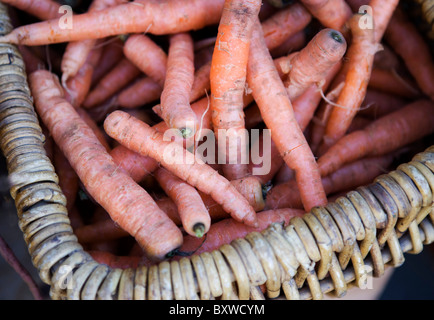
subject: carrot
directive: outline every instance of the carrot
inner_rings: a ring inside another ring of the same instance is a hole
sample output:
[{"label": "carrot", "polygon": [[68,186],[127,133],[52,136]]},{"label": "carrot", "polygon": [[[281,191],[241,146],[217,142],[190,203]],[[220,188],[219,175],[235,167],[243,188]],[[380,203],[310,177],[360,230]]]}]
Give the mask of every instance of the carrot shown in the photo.
[{"label": "carrot", "polygon": [[102,53],[100,58],[97,64],[94,68],[94,71],[92,77],[92,87],[101,80],[101,78],[115,66],[117,62],[121,60],[124,57],[123,52],[123,42],[120,38],[116,37],[117,38],[111,38],[100,44],[99,45],[103,46]]},{"label": "carrot", "polygon": [[280,10],[275,13],[261,23],[265,39],[266,45],[271,51],[281,45],[285,41],[297,33],[301,31],[311,22],[312,18],[311,14],[308,11],[302,4],[295,2],[297,3],[292,4],[287,7]]},{"label": "carrot", "polygon": [[61,9],[61,5],[55,1],[51,0],[43,0],[39,1],[29,0],[2,0],[3,3],[10,5],[16,8],[36,17],[41,20],[48,20],[57,18],[62,16],[64,13]]},{"label": "carrot", "polygon": [[238,179],[244,177],[248,174],[247,157],[247,136],[244,123],[243,100],[245,89],[247,64],[249,53],[249,46],[253,23],[254,19],[258,17],[261,1],[226,0],[218,30],[216,43],[212,60],[210,76],[211,92],[211,106],[213,127],[219,149],[219,154],[225,161],[223,168],[224,175],[230,180]]},{"label": "carrot", "polygon": [[[113,160],[91,130],[67,101],[62,98],[62,91],[58,78],[49,72],[41,70],[33,73],[29,78],[31,89],[35,99],[35,105],[39,115],[49,129],[51,134],[76,172],[88,192],[110,215],[115,222],[134,237],[142,246],[151,259],[162,259],[170,252],[180,246],[182,242],[182,235],[179,229],[158,207],[154,201],[145,190],[138,185],[123,171],[118,169]],[[165,235],[164,240],[161,239],[161,234]]]},{"label": "carrot", "polygon": [[99,38],[106,38],[110,36],[145,32],[158,35],[171,34],[196,30],[208,25],[217,24],[220,19],[224,1],[220,0],[210,1],[204,0],[200,1],[194,0],[181,1],[171,0],[138,0],[106,9],[101,11],[73,15],[73,28],[62,29],[57,19],[46,21],[17,28],[7,35],[0,38],[0,42],[7,42],[32,46]]},{"label": "carrot", "polygon": [[385,40],[398,54],[402,58],[410,73],[413,76],[422,92],[427,96],[433,100],[434,98],[434,62],[429,47],[423,37],[413,24],[409,20],[399,8],[394,13],[392,17],[385,33]]},{"label": "carrot", "polygon": [[357,115],[368,117],[372,119],[376,119],[381,117],[387,114],[397,110],[405,106],[408,102],[407,100],[397,96],[389,94],[373,89],[368,89],[364,101]]},{"label": "carrot", "polygon": [[352,14],[351,8],[349,6],[344,0],[301,0],[301,1],[315,18],[317,18],[321,23],[324,27],[335,29],[339,31],[343,31],[344,26]]},{"label": "carrot", "polygon": [[163,90],[161,97],[161,103],[162,117],[170,128],[174,128],[179,130],[184,138],[188,138],[194,135],[198,126],[196,116],[191,108],[189,98],[194,78],[194,60],[193,39],[189,33],[178,33],[180,34],[171,35],[169,41],[169,49],[167,61],[167,72]]},{"label": "carrot", "polygon": [[310,86],[323,80],[328,71],[336,64],[340,62],[345,53],[347,48],[347,44],[342,34],[335,30],[326,28],[317,33],[307,45],[291,59],[291,69],[288,75],[288,80],[284,83],[287,88],[289,98],[293,101],[298,97]]},{"label": "carrot", "polygon": [[[379,175],[387,172],[394,158],[393,153],[388,155],[366,158],[347,164],[329,175],[322,178],[322,182],[327,195],[369,184]],[[266,197],[266,209],[289,208],[302,208],[300,196],[295,180],[290,180],[286,182],[275,186],[269,191]]]},{"label": "carrot", "polygon": [[127,58],[123,58],[113,69],[104,76],[98,84],[90,91],[83,104],[83,107],[88,108],[92,108],[102,103],[111,97],[120,90],[128,85],[132,81],[140,75],[141,71],[131,62]]},{"label": "carrot", "polygon": [[[90,39],[88,40],[69,42],[67,45],[64,52],[61,64],[61,69],[62,75],[61,79],[63,84],[65,85],[67,80],[71,77],[76,75],[79,71],[81,67],[85,64],[87,57],[98,41],[95,39]],[[88,9],[89,12],[98,11],[102,10],[108,7],[114,6],[125,2],[126,4],[127,0],[93,0]]]},{"label": "carrot", "polygon": [[109,142],[105,133],[88,113],[85,109],[79,108],[77,108],[77,112],[80,116],[93,131],[98,140],[101,144],[106,150],[108,152],[110,152],[111,148]]},{"label": "carrot", "polygon": [[215,200],[218,203],[237,220],[253,226],[257,224],[255,212],[246,199],[237,191],[233,185],[209,166],[178,144],[164,141],[163,135],[139,120],[133,118],[121,111],[114,111],[105,120],[104,125],[105,131],[113,138],[126,147],[141,154],[155,159],[164,167],[180,178],[206,194],[210,194]]},{"label": "carrot", "polygon": [[160,98],[162,91],[162,87],[150,77],[144,76],[139,79],[129,86],[120,91],[117,95],[113,103],[118,106],[124,108],[136,108],[158,100]]},{"label": "carrot", "polygon": [[356,13],[349,22],[352,35],[352,41],[347,54],[347,70],[344,85],[332,110],[326,124],[323,140],[323,147],[326,148],[332,145],[345,134],[349,127],[353,118],[358,111],[362,103],[365,96],[372,70],[374,56],[378,49],[378,43],[375,42],[374,35],[374,29],[361,29],[359,23],[361,15]]},{"label": "carrot", "polygon": [[287,225],[292,217],[301,217],[305,213],[303,210],[291,209],[279,209],[277,210],[269,210],[260,212],[257,214],[259,224],[257,228],[250,227],[242,224],[232,218],[228,218],[212,224],[206,236],[205,240],[188,235],[184,237],[183,244],[179,250],[181,252],[194,252],[194,254],[199,254],[203,252],[210,252],[220,247],[225,244],[228,244],[235,239],[242,238],[251,232],[259,232],[265,229],[272,223],[280,223]]},{"label": "carrot", "polygon": [[[258,21],[253,32],[251,43],[247,75],[247,80],[253,96],[260,110],[266,126],[271,130],[272,138],[285,162],[289,166],[295,170],[306,211],[317,205],[324,205],[327,201],[321,182],[320,175],[316,161],[304,136],[296,120],[291,102],[286,94],[286,90],[277,72],[272,59],[266,46],[259,23]],[[287,139],[289,135],[292,139]]]},{"label": "carrot", "polygon": [[200,238],[208,232],[211,222],[210,216],[199,194],[196,189],[183,181],[165,169],[164,168],[160,168],[155,171],[155,177],[160,185],[168,196],[175,202],[178,208],[178,212],[184,229],[190,235]]},{"label": "carrot", "polygon": [[150,38],[146,35],[142,34],[133,34],[135,35],[130,35],[124,45],[124,55],[145,74],[158,83],[162,88],[164,85],[167,69],[167,55],[160,46],[159,46]]},{"label": "carrot", "polygon": [[77,74],[67,80],[63,85],[65,91],[66,99],[76,108],[81,107],[85,99],[91,88],[92,83],[91,83],[94,70],[95,66],[100,58],[102,52],[102,48],[95,47],[94,49],[90,51],[86,61],[83,66],[79,69]]},{"label": "carrot", "polygon": [[326,176],[337,170],[345,164],[367,156],[374,156],[386,154],[421,138],[433,132],[434,113],[432,111],[433,103],[428,100],[418,100],[400,109],[374,121],[363,130],[353,132],[343,137],[333,146],[328,149],[318,160],[318,164],[322,176]]},{"label": "carrot", "polygon": [[402,76],[393,70],[388,70],[377,68],[373,68],[369,82],[369,88],[375,89],[387,93],[392,94],[399,97],[413,99],[420,98],[421,94],[420,90],[414,82],[414,80],[406,76]]}]

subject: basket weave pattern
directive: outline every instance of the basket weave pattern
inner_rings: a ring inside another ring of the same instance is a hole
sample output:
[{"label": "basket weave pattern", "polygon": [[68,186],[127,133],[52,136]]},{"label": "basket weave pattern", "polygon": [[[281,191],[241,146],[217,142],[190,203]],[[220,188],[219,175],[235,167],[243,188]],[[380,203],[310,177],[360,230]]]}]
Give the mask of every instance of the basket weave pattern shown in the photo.
[{"label": "basket weave pattern", "polygon": [[[268,299],[283,296],[288,299],[321,299],[326,292],[334,291],[338,297],[344,295],[351,285],[360,285],[370,270],[376,278],[382,276],[387,265],[396,267],[404,263],[404,252],[416,254],[422,251],[424,245],[434,242],[434,146],[413,157],[411,162],[401,165],[394,171],[379,177],[370,185],[360,187],[324,207],[314,209],[301,218],[293,218],[288,226],[272,225],[262,232],[255,232],[211,252],[182,258],[178,261],[165,261],[150,267],[142,266],[135,269],[114,269],[94,261],[78,242],[69,221],[65,198],[58,184],[58,178],[44,148],[44,136],[40,127],[26,79],[25,67],[18,49],[14,45],[0,44],[0,142],[12,182],[11,193],[16,205],[19,221],[32,261],[42,280],[50,286],[51,299]],[[0,34],[6,34],[12,29],[5,5],[0,4]],[[265,293],[260,288],[265,284]]]}]

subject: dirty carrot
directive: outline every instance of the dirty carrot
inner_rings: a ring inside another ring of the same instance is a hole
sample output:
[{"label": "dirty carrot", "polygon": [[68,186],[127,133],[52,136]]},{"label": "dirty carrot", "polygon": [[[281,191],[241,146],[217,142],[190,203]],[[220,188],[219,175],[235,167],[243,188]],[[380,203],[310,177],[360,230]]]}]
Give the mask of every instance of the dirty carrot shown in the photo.
[{"label": "dirty carrot", "polygon": [[0,38],[0,42],[8,42],[16,44],[33,45],[42,45],[99,38],[105,38],[110,36],[145,32],[158,35],[171,34],[196,30],[208,25],[217,24],[221,16],[224,0],[206,1],[189,0],[185,1],[169,0],[162,1],[158,0],[136,0],[136,1],[123,4],[100,11],[73,15],[73,28],[66,28],[56,19],[28,25],[17,28],[7,35]]},{"label": "dirty carrot", "polygon": [[434,120],[434,113],[431,111],[434,106],[432,102],[428,100],[417,100],[400,109],[374,121],[363,130],[355,131],[343,137],[333,146],[328,149],[318,160],[318,164],[322,176],[326,176],[337,170],[345,164],[367,156],[374,156],[388,153],[419,139],[433,132],[434,128],[432,124]]},{"label": "dirty carrot", "polygon": [[62,98],[62,90],[58,78],[50,72],[42,70],[33,73],[29,80],[37,111],[42,120],[49,129],[52,136],[71,164],[89,194],[98,203],[109,213],[112,220],[134,237],[141,245],[149,257],[155,259],[161,259],[181,245],[182,241],[182,234],[178,227],[165,215],[148,193],[131,179],[124,171],[120,170],[89,127],[81,118],[70,104]]},{"label": "dirty carrot", "polygon": [[[388,172],[394,157],[393,153],[385,155],[365,158],[348,164],[342,167],[329,175],[322,178],[322,182],[327,195],[369,184],[379,175]],[[275,186],[267,193],[266,202],[266,209],[289,208],[302,208],[302,204],[297,186],[294,180],[290,180],[286,182]]]},{"label": "dirty carrot", "polygon": [[[69,42],[66,47],[62,57],[61,68],[62,75],[61,80],[62,84],[65,85],[67,80],[71,77],[76,75],[80,69],[86,61],[88,55],[97,43],[97,39],[90,39],[88,40]],[[89,7],[88,11],[90,12],[103,10],[103,9],[123,3],[127,3],[127,0],[93,0]]]},{"label": "dirty carrot", "polygon": [[106,119],[104,123],[104,127],[107,134],[128,148],[145,156],[148,156],[155,159],[164,167],[180,178],[203,192],[212,196],[217,203],[218,203],[237,220],[252,226],[257,225],[256,213],[245,198],[240,194],[230,182],[201,160],[178,144],[165,141],[163,135],[139,120],[133,118],[126,113],[118,110],[110,114]]},{"label": "dirty carrot", "polygon": [[141,74],[141,71],[131,62],[127,58],[123,58],[111,71],[107,73],[95,87],[90,91],[83,104],[83,107],[87,108],[91,108],[96,106],[104,102],[111,97],[116,93],[127,85]]},{"label": "dirty carrot", "polygon": [[130,35],[124,45],[124,55],[146,75],[158,83],[163,89],[167,70],[167,55],[162,48],[153,41],[149,36],[142,34],[133,34],[135,35]]},{"label": "dirty carrot", "polygon": [[180,33],[169,36],[169,50],[167,60],[167,71],[163,89],[161,96],[161,104],[162,118],[170,128],[178,129],[184,138],[188,138],[194,136],[198,125],[198,119],[191,108],[189,99],[194,79],[194,58],[193,37],[188,33]]},{"label": "dirty carrot", "polygon": [[365,96],[371,74],[375,54],[378,50],[379,46],[374,37],[374,29],[365,28],[367,29],[360,28],[359,21],[362,15],[356,14],[350,19],[349,24],[352,36],[352,41],[349,47],[346,57],[348,61],[346,65],[347,71],[345,78],[343,87],[327,121],[323,139],[323,147],[326,148],[332,145],[345,134],[352,120],[359,109]]},{"label": "dirty carrot", "polygon": [[42,20],[48,20],[57,18],[63,15],[64,13],[61,9],[61,5],[55,1],[51,0],[43,0],[39,1],[29,0],[2,0],[3,3],[10,5],[16,8],[36,17]]},{"label": "dirty carrot", "polygon": [[[304,136],[299,126],[295,117],[291,102],[286,94],[286,90],[277,72],[269,51],[266,46],[259,21],[254,29],[251,42],[247,76],[247,80],[253,96],[257,104],[261,111],[262,116],[267,127],[271,132],[271,136],[286,164],[295,170],[297,179],[306,211],[317,205],[325,205],[327,201],[325,193],[321,184],[321,179],[316,161]],[[289,135],[292,139],[287,139]]]},{"label": "dirty carrot", "polygon": [[197,190],[193,187],[177,177],[170,172],[163,168],[159,168],[153,173],[159,184],[168,196],[176,203],[183,228],[190,235],[200,238],[208,232],[211,222],[211,218]]},{"label": "dirty carrot", "polygon": [[343,31],[344,26],[347,21],[351,17],[352,13],[350,6],[343,0],[301,0],[302,4],[309,10],[312,15],[320,21],[323,26],[341,31]]},{"label": "dirty carrot", "polygon": [[293,101],[303,93],[310,85],[318,83],[323,80],[328,71],[336,64],[340,62],[346,52],[347,46],[347,42],[341,33],[335,30],[326,28],[317,33],[312,40],[291,59],[291,69],[285,82],[287,89],[289,98]]},{"label": "dirty carrot", "polygon": [[199,254],[203,252],[210,252],[220,247],[224,244],[228,244],[235,239],[244,237],[249,233],[255,231],[261,231],[267,228],[272,223],[280,223],[287,225],[292,217],[302,216],[305,213],[304,210],[292,209],[279,209],[277,210],[270,210],[259,212],[257,215],[259,224],[257,228],[247,226],[231,218],[224,219],[212,224],[207,234],[205,241],[188,235],[184,237],[183,244],[179,250],[181,252],[194,252],[195,254]]},{"label": "dirty carrot", "polygon": [[244,112],[243,97],[245,92],[247,64],[253,23],[258,16],[261,1],[226,0],[219,26],[214,52],[212,59],[210,76],[211,94],[211,106],[213,127],[219,148],[219,155],[226,159],[223,169],[224,175],[230,180],[242,178],[248,174],[247,157],[247,138],[244,121]]}]

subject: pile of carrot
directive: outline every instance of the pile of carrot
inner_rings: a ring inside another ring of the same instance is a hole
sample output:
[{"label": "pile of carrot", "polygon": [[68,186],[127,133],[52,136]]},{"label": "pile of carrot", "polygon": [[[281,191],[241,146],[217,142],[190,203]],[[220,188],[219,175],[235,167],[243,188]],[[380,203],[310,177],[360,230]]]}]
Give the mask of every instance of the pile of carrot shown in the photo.
[{"label": "pile of carrot", "polygon": [[358,186],[368,184],[381,174],[392,170],[398,162],[421,150],[434,132],[434,61],[425,41],[396,0],[330,0],[326,1],[196,0],[94,0],[73,8],[69,28],[64,21],[66,13],[61,10],[62,0],[8,0],[16,28],[0,40],[18,45],[23,55],[36,110],[47,138],[46,151],[54,165],[67,201],[71,224],[80,243],[100,262],[114,266],[131,267],[213,250],[253,231],[262,231],[272,223],[288,224],[290,219],[327,203]]}]

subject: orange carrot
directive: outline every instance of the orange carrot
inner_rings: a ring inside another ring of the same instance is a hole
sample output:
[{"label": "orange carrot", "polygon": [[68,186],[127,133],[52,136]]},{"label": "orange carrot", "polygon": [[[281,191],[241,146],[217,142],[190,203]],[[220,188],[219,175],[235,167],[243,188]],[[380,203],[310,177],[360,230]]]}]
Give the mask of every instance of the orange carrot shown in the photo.
[{"label": "orange carrot", "polygon": [[244,123],[243,100],[246,82],[246,74],[250,39],[254,20],[258,17],[261,1],[226,0],[218,31],[211,67],[210,77],[211,91],[211,106],[213,127],[218,145],[219,153],[225,160],[223,167],[224,175],[230,180],[238,179],[244,177],[248,174],[247,157],[247,136]]},{"label": "orange carrot", "polygon": [[213,250],[217,249],[224,244],[228,244],[235,239],[242,238],[251,232],[259,232],[265,229],[272,223],[280,223],[287,225],[292,217],[301,217],[305,213],[303,210],[291,209],[278,209],[259,212],[257,215],[259,224],[257,228],[249,227],[231,218],[228,218],[212,224],[208,232],[205,240],[194,237],[188,235],[184,237],[183,244],[179,250],[181,252],[194,252],[194,254],[199,254],[203,252],[210,252]]},{"label": "orange carrot", "polygon": [[[293,110],[291,102],[286,94],[286,90],[277,72],[274,64],[265,43],[261,28],[258,21],[254,29],[251,42],[247,76],[247,80],[253,96],[261,111],[262,116],[266,125],[271,131],[272,138],[285,162],[289,166],[295,170],[304,205],[307,212],[313,207],[326,204],[327,200],[321,182],[320,175],[316,161],[304,136],[296,120]],[[287,139],[289,135],[292,139]]]},{"label": "orange carrot", "polygon": [[178,212],[184,229],[190,235],[200,238],[208,232],[211,222],[210,216],[199,194],[195,188],[180,179],[165,169],[163,168],[158,168],[154,173],[158,182],[165,192],[176,204],[178,208]]},{"label": "orange carrot", "polygon": [[2,0],[3,3],[10,5],[14,7],[38,18],[41,20],[48,20],[57,18],[63,15],[65,13],[60,9],[61,5],[55,1],[51,0],[43,0],[39,1],[29,0]]},{"label": "orange carrot", "polygon": [[346,66],[347,70],[344,85],[326,123],[323,141],[324,148],[331,146],[345,134],[349,127],[353,118],[358,111],[365,97],[372,69],[374,56],[378,48],[378,43],[375,42],[374,35],[374,29],[365,28],[367,29],[360,28],[359,21],[362,15],[356,14],[349,22],[352,35],[352,41],[346,57],[348,61]]},{"label": "orange carrot", "polygon": [[164,85],[167,69],[167,56],[163,49],[159,46],[150,38],[146,35],[142,34],[135,34],[129,36],[124,46],[124,52],[125,56],[145,74],[158,83],[162,88]]},{"label": "orange carrot", "polygon": [[288,75],[288,80],[284,83],[287,88],[289,98],[293,101],[298,97],[309,87],[313,84],[318,83],[324,79],[328,71],[335,65],[340,62],[345,53],[347,48],[347,44],[342,34],[336,30],[330,29],[323,29],[315,35],[311,41],[299,52],[291,59],[291,69]]},{"label": "orange carrot", "polygon": [[94,107],[110,98],[116,93],[127,85],[141,74],[140,70],[131,62],[127,58],[123,58],[111,71],[107,73],[95,87],[90,91],[83,104],[83,107],[88,108]]},{"label": "orange carrot", "polygon": [[[366,158],[347,164],[329,175],[322,178],[322,182],[327,195],[369,184],[379,175],[387,172],[394,158],[393,153],[388,155]],[[303,208],[295,180],[290,180],[272,188],[266,197],[266,209],[289,208]]]},{"label": "orange carrot", "polygon": [[[62,90],[58,78],[49,72],[41,70],[33,73],[29,79],[38,114],[49,129],[51,134],[80,178],[86,190],[110,215],[115,222],[134,237],[142,246],[150,258],[161,259],[173,250],[179,247],[182,242],[182,235],[179,229],[158,207],[154,201],[145,190],[138,185],[123,171],[119,169],[105,149],[100,143],[92,131],[75,111],[73,107],[62,97]],[[162,240],[161,234],[165,235]]]},{"label": "orange carrot", "polygon": [[228,212],[237,220],[253,226],[257,224],[256,217],[256,213],[245,198],[237,191],[233,185],[216,171],[207,165],[193,154],[183,148],[183,146],[169,141],[164,141],[163,135],[139,120],[130,117],[127,113],[120,111],[115,111],[108,116],[104,123],[105,131],[113,138],[128,148],[145,156],[149,156],[161,163],[161,165],[185,181],[204,193],[209,194]]},{"label": "orange carrot", "polygon": [[[66,47],[64,52],[61,64],[62,79],[62,84],[66,84],[66,81],[71,77],[76,75],[79,71],[81,67],[85,64],[87,57],[98,41],[95,39],[81,41],[69,42]],[[103,9],[123,3],[127,3],[127,0],[93,0],[88,10],[90,12],[103,10]]]},{"label": "orange carrot", "polygon": [[123,108],[136,108],[158,100],[160,97],[162,92],[162,88],[159,84],[149,77],[145,76],[139,79],[133,83],[129,86],[122,90],[116,95],[116,99],[113,103]]},{"label": "orange carrot", "polygon": [[373,156],[386,154],[421,138],[433,132],[434,114],[432,111],[433,103],[427,100],[418,100],[373,122],[363,130],[353,132],[343,137],[333,146],[328,149],[318,160],[318,164],[322,176],[326,176],[337,170],[345,164],[367,156]]},{"label": "orange carrot", "polygon": [[408,102],[407,100],[397,96],[389,94],[376,90],[372,89],[368,89],[363,103],[358,114],[359,115],[375,119],[379,118],[387,114],[397,110],[405,106]]},{"label": "orange carrot", "polygon": [[343,31],[343,27],[352,14],[351,8],[349,6],[344,0],[301,0],[301,1],[311,13],[314,17],[318,19],[324,27],[335,29],[339,31]]},{"label": "orange carrot", "polygon": [[170,41],[167,62],[167,72],[163,90],[161,97],[161,102],[162,118],[170,128],[174,128],[179,130],[184,138],[194,137],[198,124],[196,116],[191,108],[189,98],[194,78],[194,58],[193,39],[189,33],[178,33],[180,34],[171,35],[169,41]]},{"label": "orange carrot", "polygon": [[311,15],[302,4],[296,2],[285,8],[278,11],[262,22],[262,27],[265,39],[266,45],[271,51],[281,45],[284,41],[302,30],[313,20]]},{"label": "orange carrot", "polygon": [[404,61],[409,71],[416,81],[418,85],[424,94],[434,100],[434,63],[431,52],[427,43],[415,26],[404,14],[400,9],[396,9],[385,33],[385,39]]},{"label": "orange carrot", "polygon": [[179,33],[199,29],[205,26],[217,24],[220,18],[224,1],[220,0],[210,1],[204,0],[200,1],[194,0],[181,1],[173,0],[136,0],[136,1],[120,5],[96,12],[89,12],[73,16],[73,28],[63,28],[56,19],[28,25],[17,28],[7,35],[0,38],[0,42],[7,42],[28,45],[42,45],[99,38],[105,38],[110,36],[145,32],[158,35]]},{"label": "orange carrot", "polygon": [[84,109],[80,108],[77,108],[77,112],[80,116],[93,131],[98,140],[101,144],[105,148],[107,152],[110,152],[111,148],[109,142],[105,133],[98,125],[94,120],[93,118],[89,116],[88,112]]}]

